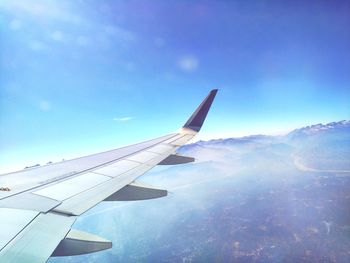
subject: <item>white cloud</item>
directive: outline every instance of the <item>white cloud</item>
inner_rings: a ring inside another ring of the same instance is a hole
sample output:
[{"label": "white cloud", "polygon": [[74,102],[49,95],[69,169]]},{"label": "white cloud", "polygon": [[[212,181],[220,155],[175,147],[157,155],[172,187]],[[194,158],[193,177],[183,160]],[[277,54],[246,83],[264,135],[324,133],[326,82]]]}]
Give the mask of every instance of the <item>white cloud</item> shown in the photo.
[{"label": "white cloud", "polygon": [[51,104],[50,102],[46,100],[43,100],[39,102],[39,106],[40,110],[44,111],[48,111],[51,110]]},{"label": "white cloud", "polygon": [[38,0],[26,1],[22,1],[4,0],[0,2],[0,9],[4,10],[14,15],[18,15],[20,16],[24,14],[30,15],[35,18],[39,19],[44,17],[50,19],[54,19],[69,22],[80,23],[80,18],[72,12],[69,11],[70,7],[67,2],[62,4],[62,1],[42,1]]},{"label": "white cloud", "polygon": [[56,41],[62,41],[64,40],[64,36],[62,32],[57,30],[55,31],[51,34],[51,38]]},{"label": "white cloud", "polygon": [[21,21],[17,19],[13,19],[13,21],[12,19],[9,25],[11,30],[18,30],[22,27],[22,23]]},{"label": "white cloud", "polygon": [[199,63],[197,58],[193,56],[187,56],[180,58],[178,61],[178,65],[180,69],[187,72],[191,72],[195,71],[198,67],[198,65]]},{"label": "white cloud", "polygon": [[133,119],[133,117],[121,117],[117,118],[117,117],[112,119],[115,121],[123,122],[128,121]]}]

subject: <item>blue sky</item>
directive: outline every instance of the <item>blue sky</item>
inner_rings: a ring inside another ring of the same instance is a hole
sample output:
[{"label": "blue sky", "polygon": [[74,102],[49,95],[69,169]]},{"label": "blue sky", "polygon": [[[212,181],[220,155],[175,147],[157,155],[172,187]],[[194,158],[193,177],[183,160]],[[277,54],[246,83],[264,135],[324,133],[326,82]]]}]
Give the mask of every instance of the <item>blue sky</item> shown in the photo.
[{"label": "blue sky", "polygon": [[14,167],[19,168],[41,162],[54,161],[104,150],[158,136],[178,129],[210,89],[219,87],[219,93],[205,126],[197,139],[206,139],[263,133],[274,134],[314,123],[335,121],[350,118],[350,19],[350,3],[346,1],[243,1],[31,1],[11,1],[1,0],[0,5],[0,164],[2,172]]}]

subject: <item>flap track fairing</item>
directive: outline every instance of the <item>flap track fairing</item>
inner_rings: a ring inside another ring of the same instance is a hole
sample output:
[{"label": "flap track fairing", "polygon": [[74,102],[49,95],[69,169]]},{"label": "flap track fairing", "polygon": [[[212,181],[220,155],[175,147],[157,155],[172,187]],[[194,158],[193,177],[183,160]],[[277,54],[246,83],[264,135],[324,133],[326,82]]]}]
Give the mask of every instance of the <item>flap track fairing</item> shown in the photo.
[{"label": "flap track fairing", "polygon": [[61,241],[55,250],[52,255],[53,257],[64,256],[69,256],[86,254],[101,251],[112,247],[112,242],[100,237],[86,232],[80,231],[73,229],[71,229],[68,233],[66,237]]},{"label": "flap track fairing", "polygon": [[177,154],[172,154],[158,164],[159,165],[172,165],[183,164],[193,162],[195,161],[195,158],[191,157],[184,156]]},{"label": "flap track fairing", "polygon": [[115,193],[105,199],[104,201],[134,201],[152,199],[167,196],[167,190],[159,189],[144,185],[144,184],[137,183],[133,183],[128,185],[124,187]]}]

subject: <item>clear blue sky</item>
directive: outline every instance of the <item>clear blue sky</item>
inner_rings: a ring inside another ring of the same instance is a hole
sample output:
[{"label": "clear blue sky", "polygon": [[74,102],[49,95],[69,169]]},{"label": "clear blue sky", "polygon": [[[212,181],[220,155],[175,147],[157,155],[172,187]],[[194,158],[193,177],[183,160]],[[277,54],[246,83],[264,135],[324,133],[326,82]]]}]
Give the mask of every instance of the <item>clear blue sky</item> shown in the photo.
[{"label": "clear blue sky", "polygon": [[211,88],[219,88],[219,93],[200,138],[212,138],[264,133],[275,133],[315,123],[350,119],[350,1],[85,1],[24,1],[0,0],[0,167],[4,170],[15,166],[19,168],[39,162],[62,159],[103,150],[157,136],[175,130],[184,123],[189,115]]}]

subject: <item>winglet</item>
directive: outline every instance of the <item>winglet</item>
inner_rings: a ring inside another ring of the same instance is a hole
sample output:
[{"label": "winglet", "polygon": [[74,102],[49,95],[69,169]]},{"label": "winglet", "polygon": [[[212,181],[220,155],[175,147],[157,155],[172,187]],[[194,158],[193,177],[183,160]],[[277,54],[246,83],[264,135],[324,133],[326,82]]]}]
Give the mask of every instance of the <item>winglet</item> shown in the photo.
[{"label": "winglet", "polygon": [[183,127],[191,129],[198,132],[201,128],[203,124],[209,110],[218,90],[214,89],[210,91],[210,92],[200,105],[198,107],[188,120]]}]

